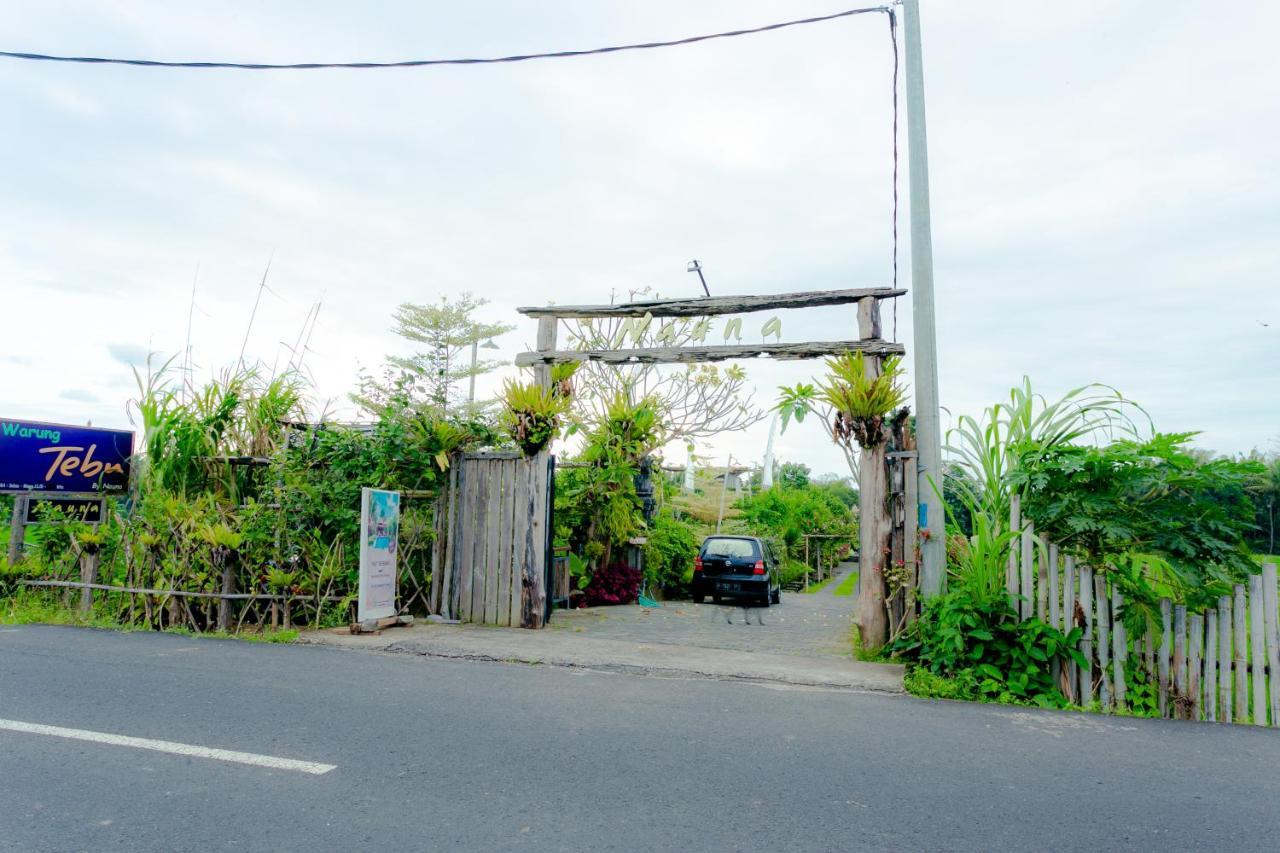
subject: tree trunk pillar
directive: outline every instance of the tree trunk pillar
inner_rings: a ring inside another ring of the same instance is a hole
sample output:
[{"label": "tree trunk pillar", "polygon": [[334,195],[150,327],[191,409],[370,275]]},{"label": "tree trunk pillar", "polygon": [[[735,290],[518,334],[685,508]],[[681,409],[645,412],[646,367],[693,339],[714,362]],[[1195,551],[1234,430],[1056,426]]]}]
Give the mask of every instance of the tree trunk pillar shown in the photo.
[{"label": "tree trunk pillar", "polygon": [[[888,616],[885,606],[885,591],[884,570],[888,556],[892,523],[887,502],[887,475],[885,437],[883,432],[873,447],[860,449],[859,480],[859,594],[857,617],[863,650],[876,651],[888,641]],[[865,298],[859,300],[857,314],[860,340],[879,338],[882,333],[878,300]],[[880,356],[865,355],[866,372],[872,377],[878,376],[881,369]]]}]

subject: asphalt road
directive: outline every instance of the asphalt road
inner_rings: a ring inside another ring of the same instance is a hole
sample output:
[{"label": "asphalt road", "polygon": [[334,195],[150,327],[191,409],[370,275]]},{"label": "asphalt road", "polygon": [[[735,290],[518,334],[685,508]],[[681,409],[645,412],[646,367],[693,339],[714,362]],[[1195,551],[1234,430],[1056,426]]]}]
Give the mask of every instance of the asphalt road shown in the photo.
[{"label": "asphalt road", "polygon": [[[571,850],[1045,850],[1170,849],[1275,850],[1280,838],[1280,733],[1250,728],[1121,719],[914,700],[909,698],[567,671],[531,666],[442,661],[314,647],[265,645],[48,627],[0,628],[0,851],[567,849]],[[11,730],[14,722],[57,726],[335,765],[320,775]]]}]

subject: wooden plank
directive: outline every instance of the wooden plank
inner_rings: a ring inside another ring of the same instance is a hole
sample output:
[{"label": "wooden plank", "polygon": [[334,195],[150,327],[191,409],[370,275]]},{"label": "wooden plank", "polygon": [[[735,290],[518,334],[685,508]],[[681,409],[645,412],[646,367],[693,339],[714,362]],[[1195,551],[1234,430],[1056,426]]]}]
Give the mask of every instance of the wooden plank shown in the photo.
[{"label": "wooden plank", "polygon": [[1086,665],[1080,669],[1080,688],[1081,704],[1087,706],[1092,703],[1094,697],[1093,686],[1093,651],[1094,629],[1093,602],[1093,572],[1090,566],[1083,564],[1080,568],[1080,584],[1079,593],[1080,607],[1084,617],[1084,636],[1080,644],[1080,650],[1086,661]]},{"label": "wooden plank", "polygon": [[1268,697],[1265,672],[1266,657],[1265,644],[1265,623],[1263,613],[1263,600],[1262,579],[1260,575],[1249,575],[1248,582],[1249,631],[1252,695],[1252,718],[1254,725],[1263,726],[1268,725]]},{"label": "wooden plank", "polygon": [[470,460],[464,460],[461,474],[463,482],[462,492],[457,510],[459,535],[456,564],[457,578],[457,617],[460,621],[469,622],[472,618],[472,589],[473,585],[472,562],[474,558],[475,512],[475,496],[479,474],[476,468],[477,463]]},{"label": "wooden plank", "polygon": [[[1018,564],[1018,549],[1020,540],[1011,540],[1006,569],[1006,587],[1012,606],[1019,611],[1018,598],[1020,589]],[[1014,532],[1021,532],[1020,494],[1014,492],[1010,498],[1010,522],[1009,531]]]},{"label": "wooden plank", "polygon": [[526,510],[530,520],[526,530],[523,551],[521,556],[522,574],[522,586],[521,627],[538,628],[542,626],[543,608],[545,600],[544,577],[540,576],[543,566],[539,555],[545,522],[545,475],[546,455],[544,450],[527,461],[529,489],[526,505]]},{"label": "wooden plank", "polygon": [[1100,698],[1103,709],[1110,709],[1112,701],[1112,689],[1110,659],[1110,617],[1109,606],[1110,598],[1107,591],[1105,575],[1100,572],[1094,578],[1094,599],[1096,611],[1096,629],[1097,645],[1100,674]]},{"label": "wooden plank", "polygon": [[1111,594],[1111,609],[1113,648],[1113,692],[1116,708],[1123,711],[1127,708],[1127,684],[1126,677],[1128,653],[1127,629],[1123,620],[1124,607],[1122,594],[1114,585]]},{"label": "wooden plank", "polygon": [[1204,636],[1204,619],[1200,613],[1189,616],[1188,625],[1189,632],[1188,647],[1188,665],[1187,696],[1188,700],[1187,715],[1190,720],[1200,720],[1203,711],[1201,675],[1202,651]]},{"label": "wooden plank", "polygon": [[1030,619],[1034,614],[1035,600],[1034,569],[1033,565],[1035,536],[1033,523],[1025,520],[1021,535],[1020,608],[1020,613],[1023,620]]},{"label": "wooden plank", "polygon": [[548,593],[547,576],[549,551],[548,530],[549,519],[550,453],[544,450],[533,459],[536,491],[533,496],[532,559],[528,561],[532,568],[532,582],[529,595],[530,627],[537,628],[544,627],[546,619],[546,605]]},{"label": "wooden plank", "polygon": [[1230,596],[1220,596],[1218,604],[1219,655],[1220,665],[1218,708],[1221,721],[1228,723],[1232,722],[1232,673],[1231,669],[1232,653],[1232,617]]},{"label": "wooden plank", "polygon": [[750,359],[763,356],[779,360],[795,360],[812,359],[861,351],[869,355],[900,355],[905,353],[904,345],[880,340],[822,342],[737,344],[678,347],[644,347],[616,349],[557,350],[519,353],[515,360],[516,366],[523,367],[589,361],[611,364],[698,363],[740,359]]},{"label": "wooden plank", "polygon": [[484,608],[485,598],[485,567],[487,544],[488,518],[488,495],[492,462],[485,460],[471,462],[475,475],[476,488],[473,498],[473,506],[471,521],[473,532],[473,546],[471,568],[472,583],[471,590],[471,622],[484,624],[485,618]]},{"label": "wooden plank", "polygon": [[1173,716],[1177,719],[1185,718],[1187,690],[1186,627],[1187,610],[1185,605],[1175,605],[1173,609],[1173,655],[1172,664],[1173,686],[1172,696],[1175,704]]},{"label": "wooden plank", "polygon": [[1244,586],[1237,583],[1233,590],[1233,623],[1235,684],[1234,689],[1235,693],[1234,714],[1235,721],[1242,724],[1248,721],[1248,703],[1247,636],[1246,604]]},{"label": "wooden plank", "polygon": [[774,310],[797,309],[856,303],[865,298],[882,299],[893,298],[906,294],[907,290],[881,287],[752,295],[642,300],[617,304],[528,306],[517,308],[518,312],[526,316],[538,318],[579,319],[625,317],[700,317]]},{"label": "wooden plank", "polygon": [[1160,605],[1162,627],[1161,642],[1158,655],[1158,706],[1161,716],[1165,718],[1170,717],[1170,663],[1172,655],[1172,603],[1170,599],[1161,598]]},{"label": "wooden plank", "polygon": [[1147,671],[1147,680],[1154,684],[1156,683],[1156,628],[1148,622],[1147,627],[1147,638],[1143,645],[1142,651],[1143,665]]},{"label": "wooden plank", "polygon": [[510,626],[521,627],[523,618],[523,557],[528,530],[531,520],[528,511],[528,498],[530,491],[530,469],[526,458],[522,458],[514,463],[512,471],[513,480],[512,501],[512,547],[510,567]]},{"label": "wooden plank", "polygon": [[1061,629],[1061,610],[1062,602],[1060,594],[1060,560],[1059,549],[1056,543],[1048,543],[1047,548],[1047,579],[1048,601],[1048,623],[1055,628]]},{"label": "wooden plank", "polygon": [[498,602],[501,568],[501,542],[504,525],[501,514],[502,504],[502,481],[504,469],[509,463],[504,460],[495,460],[485,463],[489,466],[488,491],[486,517],[488,521],[486,526],[485,595],[484,603],[486,624],[500,625]]},{"label": "wooden plank", "polygon": [[1280,726],[1280,589],[1278,589],[1277,566],[1272,562],[1263,565],[1262,577],[1265,639],[1269,674],[1269,703],[1272,727]]},{"label": "wooden plank", "polygon": [[515,459],[498,461],[499,476],[498,478],[500,499],[499,514],[499,533],[496,557],[497,576],[494,623],[508,628],[511,624],[511,602],[512,522],[513,508],[512,493],[516,463]]},{"label": "wooden plank", "polygon": [[1206,611],[1205,642],[1206,646],[1202,684],[1202,704],[1204,720],[1212,722],[1217,721],[1218,693],[1218,656],[1217,652],[1219,635],[1218,622],[1218,613],[1214,608]]},{"label": "wooden plank", "polygon": [[[1077,583],[1075,561],[1073,555],[1066,555],[1064,562],[1064,581],[1063,590],[1064,602],[1063,611],[1064,633],[1070,633],[1076,626],[1076,604],[1077,598],[1076,587]],[[1069,661],[1068,666],[1068,682],[1074,698],[1078,701],[1081,695],[1080,690],[1079,667],[1074,661]]]},{"label": "wooden plank", "polygon": [[1035,554],[1037,571],[1036,590],[1036,614],[1038,619],[1043,622],[1048,618],[1049,582],[1048,542],[1041,536],[1035,539]]}]

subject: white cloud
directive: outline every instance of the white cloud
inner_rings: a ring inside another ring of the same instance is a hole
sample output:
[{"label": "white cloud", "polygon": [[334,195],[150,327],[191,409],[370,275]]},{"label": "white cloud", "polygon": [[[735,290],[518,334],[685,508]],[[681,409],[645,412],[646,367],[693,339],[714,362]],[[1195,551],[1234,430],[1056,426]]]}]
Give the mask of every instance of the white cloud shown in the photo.
[{"label": "white cloud", "polygon": [[[884,283],[889,278],[889,48],[883,18],[871,17],[665,51],[496,68],[260,74],[0,64],[0,96],[23,133],[0,136],[0,160],[13,165],[0,188],[0,285],[6,334],[0,345],[0,394],[9,415],[121,425],[134,380],[127,364],[184,350],[193,271],[200,268],[191,338],[196,365],[205,374],[237,359],[262,267],[274,256],[269,286],[247,344],[251,358],[277,362],[315,300],[325,301],[308,357],[318,400],[343,400],[357,369],[404,347],[386,331],[394,305],[469,289],[489,298],[493,315],[519,323],[500,343],[508,357],[533,342],[534,325],[513,315],[517,304],[606,300],[610,291],[650,286],[671,295],[698,291],[684,263],[700,257],[714,293],[782,291]],[[1280,11],[1257,3],[1233,10],[1228,27],[1218,10],[1185,0],[1163,4],[1154,22],[1140,6],[1092,0],[1054,9],[992,0],[924,8],[942,400],[952,412],[978,412],[1026,373],[1049,396],[1090,381],[1107,381],[1148,406],[1162,429],[1203,429],[1202,444],[1231,451],[1266,445],[1280,430],[1280,270],[1277,117],[1271,103],[1280,57],[1269,45]],[[496,53],[675,36],[828,11],[818,0],[615,4],[389,4],[373,17],[362,6],[304,3],[192,7],[31,3],[9,15],[14,41],[64,52],[275,60]],[[807,422],[779,439],[779,456],[841,472],[841,455]],[[851,310],[826,310],[783,316],[787,339],[847,337],[856,328]],[[763,405],[782,384],[810,378],[817,364],[748,364]],[[766,423],[698,449],[702,454],[760,457]],[[911,347],[911,297],[899,305],[898,334]],[[904,168],[903,281],[909,281]]]}]

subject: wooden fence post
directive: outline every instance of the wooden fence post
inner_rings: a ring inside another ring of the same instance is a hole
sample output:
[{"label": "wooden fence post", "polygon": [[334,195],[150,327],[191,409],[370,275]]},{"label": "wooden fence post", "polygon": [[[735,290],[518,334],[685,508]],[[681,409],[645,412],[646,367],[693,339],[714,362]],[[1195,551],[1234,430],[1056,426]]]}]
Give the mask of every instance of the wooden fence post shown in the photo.
[{"label": "wooden fence post", "polygon": [[[1017,599],[1019,592],[1019,579],[1017,546],[1011,543],[1006,570],[1006,588],[1012,604],[1021,612]],[[1011,495],[1010,502],[1010,531],[1021,533],[1020,495],[1016,492]]]},{"label": "wooden fence post", "polygon": [[1173,657],[1172,666],[1173,682],[1174,718],[1179,719],[1184,718],[1186,709],[1185,700],[1187,693],[1186,625],[1187,610],[1185,605],[1175,605],[1173,609]]},{"label": "wooden fence post", "polygon": [[1086,663],[1080,672],[1080,694],[1082,706],[1088,706],[1093,700],[1093,637],[1094,628],[1093,605],[1093,572],[1089,565],[1081,565],[1080,572],[1079,601],[1084,618],[1084,629],[1080,649]]},{"label": "wooden fence post", "polygon": [[[1074,557],[1068,554],[1064,560],[1063,605],[1063,611],[1062,616],[1064,633],[1069,633],[1075,628],[1076,577]],[[1068,661],[1068,683],[1077,702],[1080,698],[1079,673],[1078,665],[1073,661]]]},{"label": "wooden fence post", "polygon": [[1162,627],[1162,635],[1158,663],[1158,705],[1161,716],[1165,718],[1170,716],[1169,705],[1170,683],[1170,663],[1172,648],[1172,603],[1170,599],[1162,598],[1160,604]]},{"label": "wooden fence post", "polygon": [[1056,543],[1049,543],[1047,547],[1048,569],[1048,593],[1049,623],[1056,629],[1062,630],[1061,617],[1062,600],[1060,595],[1059,560],[1059,550]]},{"label": "wooden fence post", "polygon": [[1204,633],[1203,615],[1198,614],[1189,616],[1189,641],[1188,662],[1189,672],[1187,685],[1188,689],[1188,703],[1187,708],[1188,718],[1194,721],[1200,719],[1202,708],[1201,678],[1202,648]]},{"label": "wooden fence post", "polygon": [[1271,726],[1280,726],[1280,588],[1278,588],[1277,567],[1275,563],[1264,564],[1262,574],[1264,617],[1270,691]]},{"label": "wooden fence post", "polygon": [[1268,723],[1268,696],[1266,684],[1265,620],[1263,614],[1263,600],[1262,579],[1260,575],[1250,575],[1248,596],[1251,674],[1252,682],[1253,724],[1265,727]]},{"label": "wooden fence post", "polygon": [[23,558],[23,545],[25,533],[25,518],[29,496],[22,494],[14,496],[14,504],[10,524],[10,536],[8,544],[7,558],[10,565],[15,567]]},{"label": "wooden fence post", "polygon": [[1128,652],[1128,643],[1127,632],[1123,617],[1124,606],[1122,594],[1113,583],[1111,602],[1111,615],[1113,623],[1113,637],[1114,695],[1117,709],[1125,710],[1127,706],[1127,684],[1126,679]]},{"label": "wooden fence post", "polygon": [[1235,687],[1234,718],[1237,723],[1247,723],[1249,709],[1247,656],[1247,628],[1244,586],[1237,583],[1233,590],[1234,651]]},{"label": "wooden fence post", "polygon": [[[1061,601],[1059,589],[1059,553],[1057,543],[1047,543],[1047,557],[1048,621],[1050,625],[1056,629],[1061,630]],[[1054,684],[1060,684],[1062,662],[1056,656],[1051,663],[1051,675]]]},{"label": "wooden fence post", "polygon": [[1231,651],[1232,627],[1231,596],[1220,596],[1218,603],[1219,656],[1220,662],[1219,687],[1219,714],[1222,722],[1232,723],[1232,655]]},{"label": "wooden fence post", "polygon": [[1036,587],[1036,617],[1043,622],[1048,619],[1049,579],[1048,543],[1042,536],[1035,539],[1036,550],[1037,578]]},{"label": "wooden fence post", "polygon": [[1205,634],[1206,652],[1204,666],[1203,701],[1204,719],[1211,722],[1217,721],[1218,673],[1218,613],[1214,608],[1206,612],[1206,630]]},{"label": "wooden fence post", "polygon": [[1097,643],[1100,674],[1100,699],[1104,710],[1111,706],[1110,628],[1109,599],[1107,592],[1105,575],[1100,572],[1094,578],[1097,632]]},{"label": "wooden fence post", "polygon": [[1021,537],[1021,556],[1020,593],[1021,597],[1019,610],[1023,620],[1033,617],[1036,602],[1033,569],[1033,551],[1035,539],[1034,526],[1031,522],[1024,522]]}]

